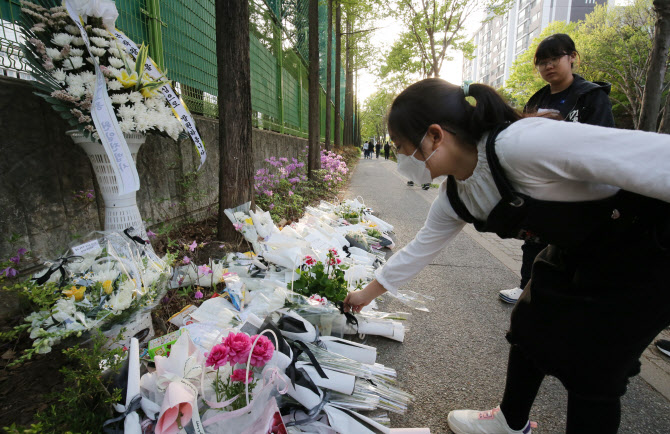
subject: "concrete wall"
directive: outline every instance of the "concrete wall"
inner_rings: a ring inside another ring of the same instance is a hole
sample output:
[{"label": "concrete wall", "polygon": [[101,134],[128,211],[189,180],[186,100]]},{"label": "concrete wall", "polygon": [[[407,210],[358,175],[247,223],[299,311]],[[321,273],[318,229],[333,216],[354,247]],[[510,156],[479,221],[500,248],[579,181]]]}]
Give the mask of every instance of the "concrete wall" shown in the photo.
[{"label": "concrete wall", "polygon": [[[10,78],[0,78],[0,258],[5,258],[14,253],[16,247],[25,247],[44,259],[60,254],[67,245],[78,237],[103,228],[104,208],[90,163],[84,152],[65,135],[67,126],[45,101],[33,94],[33,89],[29,82]],[[140,211],[149,226],[162,222],[187,218],[199,219],[206,215],[217,211],[219,150],[217,121],[202,117],[195,117],[199,130],[207,147],[208,159],[200,171],[195,172],[200,161],[191,140],[176,141],[151,134],[139,151],[137,165],[141,186],[137,194]],[[263,159],[272,156],[296,157],[307,144],[306,140],[263,130],[253,129],[252,141],[255,168],[263,167]],[[96,202],[86,203],[74,198],[74,191],[96,189]],[[15,248],[7,241],[14,233],[20,238]]]}]

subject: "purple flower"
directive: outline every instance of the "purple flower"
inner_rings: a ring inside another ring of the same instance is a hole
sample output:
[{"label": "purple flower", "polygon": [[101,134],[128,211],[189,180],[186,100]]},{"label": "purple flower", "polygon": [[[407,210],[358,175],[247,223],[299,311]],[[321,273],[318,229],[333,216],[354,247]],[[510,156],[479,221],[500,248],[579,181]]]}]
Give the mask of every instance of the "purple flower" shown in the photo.
[{"label": "purple flower", "polygon": [[19,248],[17,252],[17,255],[21,256],[27,253],[27,249],[23,248]]},{"label": "purple flower", "polygon": [[87,198],[92,200],[94,197],[94,195],[93,194],[89,192],[89,193],[86,194],[86,196]]},{"label": "purple flower", "polygon": [[183,260],[181,261],[185,264],[190,264],[191,262],[190,258],[188,256],[184,256]]},{"label": "purple flower", "polygon": [[269,205],[269,209],[271,210],[275,207],[274,203],[273,203]]},{"label": "purple flower", "polygon": [[21,257],[17,255],[18,256],[12,257],[11,256],[10,261],[16,264],[19,264]]},{"label": "purple flower", "polygon": [[219,247],[220,249],[226,247],[224,246],[226,245],[223,244],[219,245]]},{"label": "purple flower", "polygon": [[199,289],[194,295],[195,299],[202,299],[204,295],[203,294]]},{"label": "purple flower", "polygon": [[147,236],[150,238],[154,238],[158,235],[150,230],[148,231],[147,232]]},{"label": "purple flower", "polygon": [[199,273],[203,275],[210,274],[212,274],[212,272],[211,268],[207,265],[203,265],[198,267]]},{"label": "purple flower", "polygon": [[239,223],[234,223],[233,225],[236,231],[241,231],[242,227],[243,229],[243,224]]},{"label": "purple flower", "polygon": [[167,296],[164,296],[161,301],[163,305],[164,304],[167,304],[170,300],[171,299]]},{"label": "purple flower", "polygon": [[8,267],[3,270],[2,269],[2,274],[3,274],[8,277],[14,277],[18,275],[18,271],[15,269],[11,267]]}]

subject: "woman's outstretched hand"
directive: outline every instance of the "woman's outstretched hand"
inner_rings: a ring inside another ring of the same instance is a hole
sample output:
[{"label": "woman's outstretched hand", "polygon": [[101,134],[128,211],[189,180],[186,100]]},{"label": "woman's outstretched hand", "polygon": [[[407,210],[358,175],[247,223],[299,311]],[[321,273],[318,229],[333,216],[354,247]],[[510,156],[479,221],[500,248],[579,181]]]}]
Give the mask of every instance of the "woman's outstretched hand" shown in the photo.
[{"label": "woman's outstretched hand", "polygon": [[347,312],[351,311],[357,314],[364,307],[377,297],[386,292],[386,291],[381,284],[379,284],[377,280],[374,280],[366,286],[363,290],[351,292],[347,295],[344,301],[344,311]]}]

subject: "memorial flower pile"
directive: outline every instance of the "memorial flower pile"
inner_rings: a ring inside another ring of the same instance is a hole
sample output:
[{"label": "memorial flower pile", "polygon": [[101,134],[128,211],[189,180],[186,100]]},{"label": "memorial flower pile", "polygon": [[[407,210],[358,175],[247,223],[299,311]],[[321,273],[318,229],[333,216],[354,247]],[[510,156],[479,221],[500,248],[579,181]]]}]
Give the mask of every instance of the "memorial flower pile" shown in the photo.
[{"label": "memorial flower pile", "polygon": [[[91,116],[91,108],[96,81],[96,76],[92,59],[78,28],[69,16],[65,6],[46,7],[46,3],[21,0],[22,14],[21,28],[26,41],[25,51],[39,96],[45,99],[73,128],[77,128],[87,136],[98,137]],[[85,29],[91,43],[91,50],[104,76],[105,85],[121,130],[125,133],[156,133],[177,139],[184,129],[164,97],[158,90],[168,80],[154,80],[144,71],[148,47],[140,47],[137,62],[125,52],[118,40],[111,34],[118,12],[113,1],[98,0],[94,2],[84,1],[75,1],[76,12],[86,17]]]}]

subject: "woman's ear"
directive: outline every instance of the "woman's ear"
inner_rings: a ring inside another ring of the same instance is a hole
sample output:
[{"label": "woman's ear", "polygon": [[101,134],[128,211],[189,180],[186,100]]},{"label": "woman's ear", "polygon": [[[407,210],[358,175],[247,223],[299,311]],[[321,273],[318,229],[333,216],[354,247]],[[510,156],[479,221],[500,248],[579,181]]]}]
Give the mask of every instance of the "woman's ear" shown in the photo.
[{"label": "woman's ear", "polygon": [[428,131],[426,136],[430,141],[430,150],[431,152],[436,150],[442,142],[445,136],[445,132],[439,124],[433,124],[429,126]]}]

